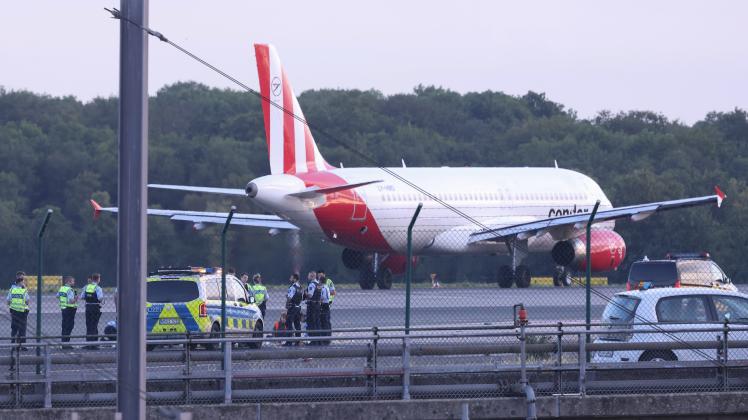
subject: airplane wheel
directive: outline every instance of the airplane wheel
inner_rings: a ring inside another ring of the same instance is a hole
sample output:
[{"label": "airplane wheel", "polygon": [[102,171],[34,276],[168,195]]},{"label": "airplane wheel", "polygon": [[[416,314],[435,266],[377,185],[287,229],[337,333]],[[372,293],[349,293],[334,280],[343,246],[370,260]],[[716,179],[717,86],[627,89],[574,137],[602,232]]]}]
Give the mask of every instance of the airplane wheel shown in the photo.
[{"label": "airplane wheel", "polygon": [[371,271],[370,267],[366,266],[366,267],[362,268],[360,272],[359,278],[359,282],[361,289],[368,290],[373,289],[376,282],[375,274]]},{"label": "airplane wheel", "polygon": [[520,265],[515,269],[515,283],[518,288],[528,288],[531,283],[531,278],[529,270],[526,266]]},{"label": "airplane wheel", "polygon": [[499,267],[497,278],[497,280],[500,288],[511,288],[514,278],[514,274],[510,266],[506,265],[503,265]]},{"label": "airplane wheel", "polygon": [[376,280],[377,285],[379,289],[386,290],[391,289],[392,285],[392,274],[391,270],[386,268],[380,271],[379,275]]}]

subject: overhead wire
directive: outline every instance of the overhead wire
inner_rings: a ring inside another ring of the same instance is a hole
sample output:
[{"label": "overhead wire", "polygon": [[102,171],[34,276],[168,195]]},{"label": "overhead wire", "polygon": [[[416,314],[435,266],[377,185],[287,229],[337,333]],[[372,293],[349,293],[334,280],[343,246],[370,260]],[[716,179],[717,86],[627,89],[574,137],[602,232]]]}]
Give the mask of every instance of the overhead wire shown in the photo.
[{"label": "overhead wire", "polygon": [[120,10],[104,8],[115,18],[128,22],[146,33],[175,48],[189,57],[222,76],[243,89],[305,125],[310,129],[326,138],[362,159],[373,164],[379,169],[443,206],[484,230],[489,230],[490,228],[478,220],[450,204],[389,168],[382,166],[371,157],[351,146],[346,142],[339,139],[334,135],[321,128],[312,125],[304,118],[267,97],[209,62],[169,39],[161,33],[131,20],[121,14]]}]

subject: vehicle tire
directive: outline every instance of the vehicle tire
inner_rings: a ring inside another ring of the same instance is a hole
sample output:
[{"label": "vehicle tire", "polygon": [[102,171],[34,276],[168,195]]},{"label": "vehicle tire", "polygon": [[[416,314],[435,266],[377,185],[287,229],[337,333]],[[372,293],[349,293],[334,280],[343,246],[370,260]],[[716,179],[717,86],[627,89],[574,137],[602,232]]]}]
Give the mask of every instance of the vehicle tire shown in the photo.
[{"label": "vehicle tire", "polygon": [[156,345],[152,344],[147,344],[146,347],[146,351],[153,351],[156,347]]},{"label": "vehicle tire", "polygon": [[656,350],[654,351],[646,351],[640,356],[639,361],[677,361],[677,357],[675,355],[672,351],[664,350]]},{"label": "vehicle tire", "polygon": [[503,265],[499,267],[497,278],[497,281],[500,288],[511,288],[514,280],[514,273],[512,269],[507,265]]},{"label": "vehicle tire", "polygon": [[529,270],[526,266],[520,265],[516,268],[514,277],[516,286],[519,288],[526,288],[530,287],[531,282],[531,278]]},{"label": "vehicle tire", "polygon": [[[216,338],[220,338],[221,334],[220,335],[221,331],[220,325],[216,322],[214,323],[213,323],[211,327],[211,331],[208,337],[212,339]],[[205,345],[207,350],[216,350],[220,347],[219,346],[218,344],[210,343],[212,344],[207,344]]]},{"label": "vehicle tire", "polygon": [[386,269],[381,270],[376,280],[377,285],[379,289],[383,290],[387,290],[391,289],[392,285],[392,273],[390,269],[384,268]]},{"label": "vehicle tire", "polygon": [[[258,321],[255,326],[254,331],[252,334],[252,338],[262,338],[264,337],[263,332],[263,323],[260,321]],[[253,349],[259,349],[262,347],[263,341],[258,341],[260,342],[255,342],[249,343],[249,347]]]},{"label": "vehicle tire", "polygon": [[359,282],[361,289],[368,290],[372,290],[376,282],[376,277],[369,266],[365,265],[360,271],[359,276]]}]

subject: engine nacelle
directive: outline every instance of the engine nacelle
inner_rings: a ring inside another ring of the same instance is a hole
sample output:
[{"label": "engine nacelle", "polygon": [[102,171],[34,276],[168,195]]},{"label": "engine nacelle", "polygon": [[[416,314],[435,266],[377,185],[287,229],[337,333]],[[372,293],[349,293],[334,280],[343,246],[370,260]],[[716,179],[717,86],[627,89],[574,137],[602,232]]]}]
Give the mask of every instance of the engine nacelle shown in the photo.
[{"label": "engine nacelle", "polygon": [[[591,237],[590,258],[592,271],[597,272],[602,272],[615,270],[621,263],[625,257],[626,251],[626,247],[625,242],[621,236],[612,230],[598,229],[591,230]],[[578,237],[555,244],[551,252],[552,257],[556,264],[569,267],[580,270],[586,270],[586,235],[580,235]]]}]

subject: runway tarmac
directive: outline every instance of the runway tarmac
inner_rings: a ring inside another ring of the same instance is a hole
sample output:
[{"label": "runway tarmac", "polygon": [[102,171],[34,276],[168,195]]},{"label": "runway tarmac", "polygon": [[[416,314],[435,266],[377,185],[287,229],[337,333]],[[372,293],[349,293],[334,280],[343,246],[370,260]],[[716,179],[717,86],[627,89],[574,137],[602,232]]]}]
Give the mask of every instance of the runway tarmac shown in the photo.
[{"label": "runway tarmac", "polygon": [[[522,302],[527,309],[529,318],[533,323],[583,322],[585,315],[585,289],[580,287],[563,288],[551,287],[540,287],[524,289],[501,289],[497,287],[466,288],[414,289],[412,293],[411,326],[462,324],[510,323],[512,319],[512,306]],[[349,288],[339,288],[331,314],[333,328],[403,326],[405,314],[405,289],[381,290],[364,290]],[[55,295],[48,294],[43,296],[42,311],[42,335],[60,335],[61,316]],[[608,298],[623,290],[621,286],[599,286],[593,288],[592,301],[592,320],[599,320]],[[266,316],[266,330],[278,317],[285,302],[285,288],[270,287],[270,299]],[[107,321],[115,319],[114,303],[110,299],[104,306],[99,328],[101,334]],[[1,311],[0,316],[0,337],[10,336],[10,318],[7,311]],[[85,320],[84,311],[81,307],[76,316],[76,323],[73,334],[85,335]],[[33,295],[27,335],[32,337],[35,333],[36,311],[35,298]],[[741,286],[741,291],[748,291],[748,285]]]}]

